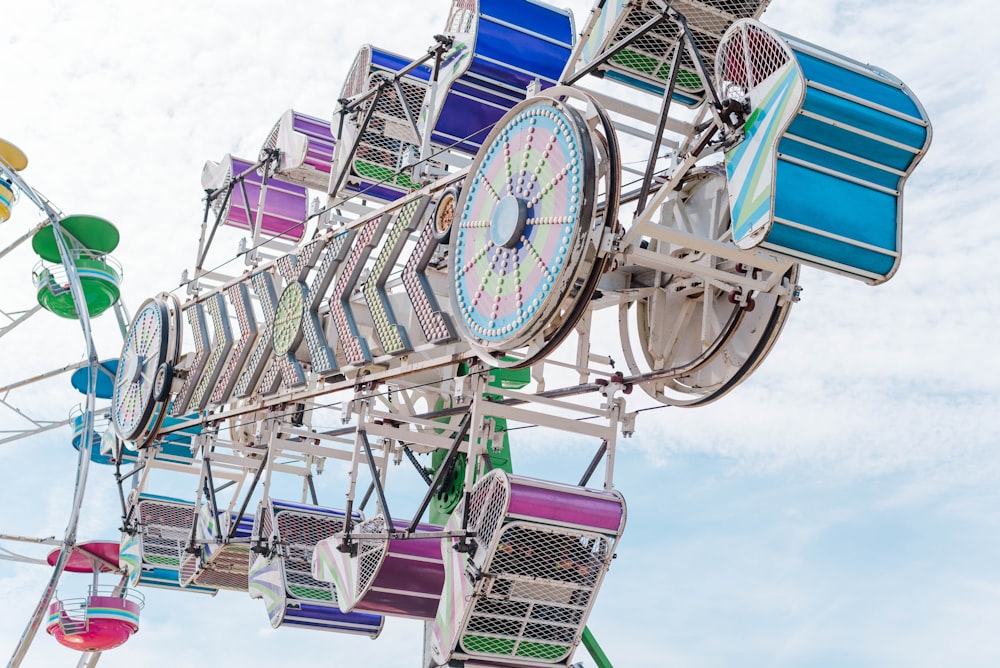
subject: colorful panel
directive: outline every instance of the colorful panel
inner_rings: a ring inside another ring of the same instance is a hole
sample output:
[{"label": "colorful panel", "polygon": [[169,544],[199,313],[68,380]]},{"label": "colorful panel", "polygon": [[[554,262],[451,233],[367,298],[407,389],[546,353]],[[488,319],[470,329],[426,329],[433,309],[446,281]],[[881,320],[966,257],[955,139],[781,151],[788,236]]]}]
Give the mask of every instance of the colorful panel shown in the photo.
[{"label": "colorful panel", "polygon": [[[234,393],[236,397],[245,397],[250,395],[255,389],[272,350],[273,323],[277,302],[277,298],[273,275],[265,270],[251,276],[250,281],[258,298],[265,323],[256,340],[248,361],[237,382]],[[250,317],[251,311],[246,314]]]},{"label": "colorful panel", "polygon": [[359,366],[371,361],[372,357],[367,342],[360,334],[349,301],[368,257],[381,238],[392,215],[386,214],[373,219],[364,224],[353,243],[351,249],[329,300],[330,312],[348,363],[354,366]]},{"label": "colorful panel", "polygon": [[240,283],[226,288],[225,292],[235,311],[241,334],[240,339],[236,342],[231,355],[227,360],[223,371],[214,387],[210,401],[214,404],[220,404],[227,401],[239,378],[240,373],[258,338],[258,330],[256,320],[253,316],[252,304],[246,284]]},{"label": "colorful panel", "polygon": [[233,346],[233,339],[225,300],[222,294],[214,294],[206,300],[207,309],[213,323],[213,332],[214,336],[210,354],[198,381],[197,385],[191,396],[190,404],[200,411],[204,409],[208,402],[210,390],[216,387],[222,372],[222,363],[227,357]]},{"label": "colorful panel", "polygon": [[165,361],[167,353],[169,324],[167,310],[164,304],[158,299],[150,299],[142,306],[132,322],[119,362],[114,391],[112,416],[116,432],[123,440],[132,440],[142,431],[152,418],[154,406],[152,391],[157,368]]},{"label": "colorful panel", "polygon": [[438,245],[432,220],[428,220],[418,238],[411,254],[402,271],[401,278],[416,317],[425,338],[431,343],[442,343],[457,338],[449,316],[441,309],[427,279],[425,271]]},{"label": "colorful panel", "polygon": [[430,197],[426,196],[408,202],[397,210],[394,214],[380,253],[373,264],[370,275],[363,288],[363,293],[371,314],[376,333],[386,354],[398,354],[413,349],[403,325],[399,324],[390,304],[385,287],[397,259],[408,239],[410,231],[414,228],[427,205]]},{"label": "colorful panel", "polygon": [[209,358],[209,337],[207,327],[205,323],[205,309],[201,303],[193,303],[185,308],[195,346],[195,352],[181,387],[172,404],[170,414],[174,416],[184,415],[187,411],[193,394],[202,375]]},{"label": "colorful panel", "polygon": [[929,123],[918,101],[900,80],[879,69],[773,31],[751,20],[735,24],[721,43],[715,66],[721,89],[732,99],[749,98],[751,113],[745,125],[745,140],[725,153],[734,241],[742,248],[758,247],[833,272],[877,284],[890,279],[900,261],[902,188],[905,180],[927,150],[931,135]]}]

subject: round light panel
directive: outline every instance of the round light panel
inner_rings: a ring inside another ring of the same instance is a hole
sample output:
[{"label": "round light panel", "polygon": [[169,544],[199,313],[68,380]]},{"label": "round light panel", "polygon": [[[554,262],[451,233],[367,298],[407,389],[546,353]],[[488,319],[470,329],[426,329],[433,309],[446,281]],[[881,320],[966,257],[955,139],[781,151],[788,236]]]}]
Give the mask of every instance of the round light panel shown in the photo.
[{"label": "round light panel", "polygon": [[597,172],[593,137],[580,112],[560,101],[546,97],[529,99],[511,110],[498,124],[478,154],[462,192],[451,241],[452,306],[458,324],[483,358],[494,364],[499,356],[525,346],[537,349],[572,319],[576,304],[592,283],[590,277],[598,263],[600,242],[607,227],[603,219],[596,217]]},{"label": "round light panel", "polygon": [[151,440],[165,413],[165,401],[157,401],[155,389],[157,372],[163,364],[176,365],[179,350],[180,310],[176,298],[171,295],[163,294],[143,303],[131,323],[118,364],[112,400],[112,422],[119,437],[142,447]]}]

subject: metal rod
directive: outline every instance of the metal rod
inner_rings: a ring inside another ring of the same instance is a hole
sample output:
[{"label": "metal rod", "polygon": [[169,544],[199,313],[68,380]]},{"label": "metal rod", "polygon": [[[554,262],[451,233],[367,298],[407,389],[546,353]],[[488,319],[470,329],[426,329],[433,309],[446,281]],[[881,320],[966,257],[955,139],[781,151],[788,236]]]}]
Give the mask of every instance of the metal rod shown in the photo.
[{"label": "metal rod", "polygon": [[465,407],[466,412],[461,421],[456,432],[451,446],[444,461],[439,467],[434,478],[425,495],[407,530],[411,532],[415,531],[423,514],[429,505],[434,495],[443,481],[447,470],[452,467],[460,446],[469,432],[472,416],[467,407]]},{"label": "metal rod", "polygon": [[608,443],[605,439],[599,447],[580,480],[577,486],[585,487],[588,483],[594,472],[607,451],[608,447]]},{"label": "metal rod", "polygon": [[25,241],[31,238],[41,229],[45,226],[45,223],[40,223],[9,244],[7,247],[0,251],[0,258],[2,258],[10,252],[12,251]]},{"label": "metal rod", "polygon": [[432,479],[424,467],[420,464],[412,450],[408,446],[404,445],[403,447],[403,451],[418,473],[427,485],[431,485]]},{"label": "metal rod", "polygon": [[0,337],[4,336],[30,317],[43,308],[37,304],[30,309],[21,313],[16,319],[12,319],[12,322],[4,326],[0,331]]},{"label": "metal rod", "polygon": [[709,104],[717,121],[721,121],[719,114],[722,108],[722,104],[715,90],[708,72],[702,59],[685,16],[668,5],[667,12],[679,25],[690,54],[703,84],[707,95],[710,99]]},{"label": "metal rod", "polygon": [[636,211],[641,211],[644,207],[652,186],[652,182],[655,171],[657,158],[665,129],[679,71],[681,50],[678,45],[674,52],[670,67],[670,72],[668,84],[664,92],[660,113],[650,150],[636,207]]},{"label": "metal rod", "polygon": [[562,83],[566,85],[571,85],[593,71],[606,62],[616,54],[648,31],[656,26],[665,18],[662,13],[656,15],[650,19],[597,58],[581,70],[574,73],[575,74]]},{"label": "metal rod", "polygon": [[359,506],[359,510],[363,512],[375,489],[374,483],[370,483],[365,493],[362,498]]},{"label": "metal rod", "polygon": [[225,207],[231,196],[232,189],[234,184],[231,184],[225,191],[222,204],[220,205],[211,229],[206,240],[204,235],[207,225],[212,201],[218,196],[217,192],[207,194],[205,202],[205,211],[203,216],[202,231],[202,236],[199,242],[200,247],[199,252],[194,269],[197,277],[197,273],[201,270],[210,247],[214,240],[215,234],[220,224]]},{"label": "metal rod", "polygon": [[254,490],[266,466],[271,449],[267,449],[250,485],[248,489],[238,514],[230,530],[227,540],[231,540],[234,538],[240,523],[241,522]]},{"label": "metal rod", "polygon": [[594,661],[597,668],[613,668],[612,664],[600,646],[589,628],[585,626],[581,639],[584,646]]},{"label": "metal rod", "polygon": [[83,425],[83,439],[80,445],[77,472],[71,508],[62,545],[49,581],[43,591],[38,604],[32,614],[8,664],[8,668],[13,668],[20,665],[45,615],[59,580],[67,565],[76,536],[86,486],[92,444],[93,418],[96,396],[96,370],[98,359],[93,340],[88,307],[74,260],[59,222],[60,215],[46,199],[27,185],[15,170],[10,169],[0,160],[0,172],[43,211],[53,228],[53,232],[70,287],[71,295],[78,316],[90,369]]},{"label": "metal rod", "polygon": [[306,480],[310,494],[313,505],[319,506],[318,498],[312,474],[306,475]]},{"label": "metal rod", "polygon": [[373,456],[370,444],[368,440],[366,431],[363,429],[358,429],[358,435],[366,457],[372,479],[372,485],[374,485],[381,511],[385,519],[389,532],[394,532],[395,529],[391,515],[389,511],[380,477],[379,471]]},{"label": "metal rod", "polygon": [[[215,490],[213,477],[211,471],[210,459],[204,458],[205,472],[205,481],[204,485],[208,498],[210,506],[210,511],[213,519],[221,529],[221,523]],[[198,522],[196,517],[194,523],[196,529]],[[218,543],[218,538],[215,539]]]},{"label": "metal rod", "polygon": [[121,474],[121,464],[120,459],[121,451],[116,453],[115,462],[115,479],[121,507],[123,524],[122,527],[122,531],[124,531],[127,523],[128,510],[122,484],[123,478]]},{"label": "metal rod", "polygon": [[366,131],[370,121],[374,114],[379,99],[387,82],[382,82],[375,90],[375,98],[365,113],[361,124],[357,131],[357,137],[353,143],[344,161],[343,167],[340,171],[331,189],[329,194],[334,195],[339,192],[345,181],[351,165],[358,148],[361,138]]}]

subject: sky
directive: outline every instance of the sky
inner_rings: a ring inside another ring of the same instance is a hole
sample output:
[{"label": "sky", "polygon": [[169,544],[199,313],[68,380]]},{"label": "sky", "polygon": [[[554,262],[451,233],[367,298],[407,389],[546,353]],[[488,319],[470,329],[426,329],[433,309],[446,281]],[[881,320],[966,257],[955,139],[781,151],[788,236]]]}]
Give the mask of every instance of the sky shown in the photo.
[{"label": "sky", "polygon": [[[1000,660],[1000,515],[996,490],[1000,481],[1000,366],[995,349],[1000,320],[1000,297],[989,287],[1000,245],[993,204],[1000,143],[985,114],[1000,105],[996,51],[981,34],[982,2],[956,0],[945,7],[929,1],[775,0],[762,20],[775,28],[899,75],[921,100],[935,128],[931,149],[905,186],[903,264],[891,282],[877,288],[808,268],[802,271],[803,294],[771,355],[750,379],[721,401],[703,408],[654,410],[640,416],[636,435],[619,444],[616,483],[628,502],[628,525],[589,625],[616,667],[714,668],[736,664],[773,667],[996,666]],[[123,239],[115,254],[125,267],[124,300],[131,312],[158,291],[173,289],[194,257],[202,212],[201,167],[227,153],[254,157],[274,122],[286,108],[329,117],[355,52],[367,42],[416,56],[444,26],[449,2],[388,0],[375,4],[302,0],[282,9],[256,0],[172,3],[1,1],[0,58],[4,64],[0,135],[24,149],[31,161],[23,176],[67,213],[93,213],[117,223]],[[103,656],[101,666],[172,666],[195,661],[222,665],[283,663],[390,668],[420,665],[420,625],[390,620],[379,640],[269,628],[262,604],[232,591],[209,597],[147,589],[141,630],[127,645]],[[65,428],[0,447],[0,533],[38,536],[62,535],[68,515],[75,461]],[[79,326],[41,314],[0,341],[0,385],[83,358]],[[44,567],[0,561],[0,655],[12,651],[49,574]],[[117,540],[118,503],[109,471],[93,467],[79,537]],[[60,419],[81,399],[63,377],[8,398],[35,418]],[[22,248],[0,260],[0,309],[30,306],[32,253]],[[515,467],[557,474],[573,443],[524,434],[515,440]],[[74,665],[76,657],[40,632],[23,666]],[[100,357],[117,357],[121,339],[113,319],[105,315],[94,322]],[[2,248],[39,220],[25,200],[0,230]],[[83,595],[88,581],[66,577],[59,590],[68,597]],[[574,10],[580,28],[591,2],[557,2]],[[0,412],[0,425],[16,424],[16,416]],[[594,665],[581,649],[576,659]]]}]

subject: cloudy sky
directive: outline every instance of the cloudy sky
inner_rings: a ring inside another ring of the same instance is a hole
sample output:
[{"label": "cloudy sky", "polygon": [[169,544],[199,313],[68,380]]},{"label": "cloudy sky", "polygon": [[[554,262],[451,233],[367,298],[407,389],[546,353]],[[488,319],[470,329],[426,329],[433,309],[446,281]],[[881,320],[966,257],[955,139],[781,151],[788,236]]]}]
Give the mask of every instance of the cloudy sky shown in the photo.
[{"label": "cloudy sky", "polygon": [[[1000,375],[996,349],[1000,302],[989,277],[1000,250],[1000,232],[993,221],[1000,142],[990,123],[998,105],[997,52],[983,32],[982,1],[776,0],[763,21],[776,28],[887,69],[905,81],[922,101],[934,125],[934,144],[906,186],[903,263],[897,277],[878,289],[811,269],[802,272],[803,295],[773,353],[751,379],[724,400],[705,408],[644,413],[634,438],[621,444],[616,481],[629,503],[628,528],[590,624],[616,666],[706,668],[726,666],[996,666],[1000,658],[1000,515],[998,511]],[[32,161],[24,176],[66,212],[95,213],[116,222],[123,236],[116,255],[125,267],[124,300],[133,311],[146,297],[177,286],[181,270],[192,263],[202,212],[200,174],[205,159],[255,155],[272,124],[289,107],[321,117],[329,116],[355,52],[367,41],[416,56],[444,26],[447,0],[359,2],[302,0],[283,7],[255,0],[163,3],[0,0],[4,15],[0,46],[4,67],[0,135],[22,147]],[[195,661],[221,665],[304,664],[393,668],[420,665],[420,626],[391,621],[378,641],[291,630],[271,631],[262,604],[230,591],[213,598],[149,590],[142,631],[126,646],[104,656],[101,666],[172,666]],[[59,431],[0,448],[0,503],[6,510],[0,532],[37,536],[63,533],[75,465],[67,431]],[[80,359],[79,328],[42,314],[0,341],[0,385]],[[0,562],[0,654],[12,651],[48,574],[42,567]],[[117,503],[109,473],[94,468],[80,537],[116,539]],[[22,249],[0,260],[0,308],[10,311],[30,305],[32,254]],[[64,380],[18,394],[17,405],[36,418],[59,419],[79,400]],[[525,436],[515,451],[516,464],[536,471],[557,470],[566,447]],[[74,665],[75,656],[41,633],[24,666]],[[0,231],[2,248],[38,221],[25,201]],[[112,317],[96,321],[101,357],[116,357],[121,344]],[[60,588],[66,597],[81,596],[88,582],[67,577]],[[567,0],[581,26],[591,2]],[[5,429],[17,422],[7,411],[0,416]]]}]

